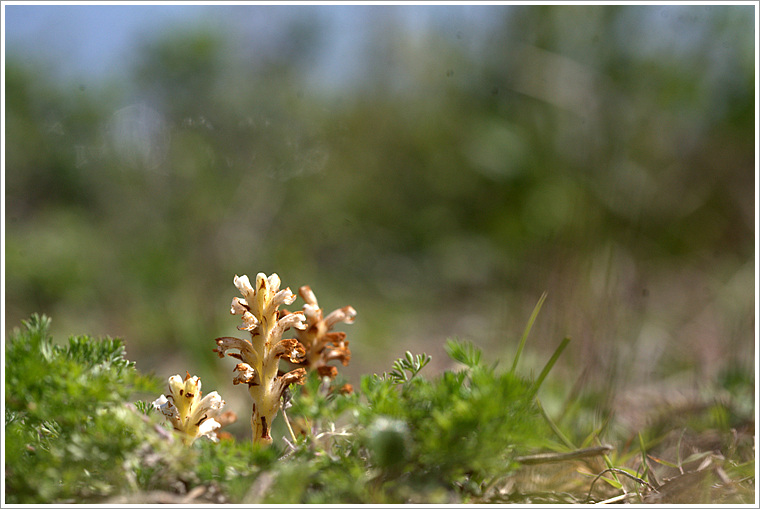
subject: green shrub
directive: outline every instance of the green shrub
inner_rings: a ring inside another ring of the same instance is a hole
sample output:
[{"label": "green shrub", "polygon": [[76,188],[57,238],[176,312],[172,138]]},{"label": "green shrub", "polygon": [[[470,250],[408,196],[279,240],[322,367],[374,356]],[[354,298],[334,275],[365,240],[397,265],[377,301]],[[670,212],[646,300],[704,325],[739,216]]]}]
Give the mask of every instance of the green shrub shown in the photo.
[{"label": "green shrub", "polygon": [[133,364],[124,358],[124,347],[119,339],[94,340],[84,336],[70,338],[66,346],[55,345],[49,333],[50,318],[33,315],[21,330],[17,329],[7,339],[5,365],[6,501],[13,503],[41,503],[54,501],[65,502],[104,497],[120,491],[138,490],[140,483],[141,467],[146,469],[145,447],[169,450],[153,429],[151,422],[124,404],[138,391],[158,391],[157,381],[152,378],[138,373]]}]

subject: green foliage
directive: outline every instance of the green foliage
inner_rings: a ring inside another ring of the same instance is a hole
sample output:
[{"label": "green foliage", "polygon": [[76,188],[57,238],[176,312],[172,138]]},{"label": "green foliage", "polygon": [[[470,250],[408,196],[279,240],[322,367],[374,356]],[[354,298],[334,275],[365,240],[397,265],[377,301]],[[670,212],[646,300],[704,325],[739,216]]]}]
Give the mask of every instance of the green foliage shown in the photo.
[{"label": "green foliage", "polygon": [[155,409],[150,402],[139,400],[134,403],[135,409],[144,415],[147,415]]},{"label": "green foliage", "polygon": [[71,338],[66,346],[55,345],[49,334],[50,318],[34,315],[9,337],[6,347],[5,381],[6,483],[6,501],[16,503],[37,503],[53,501],[73,501],[107,496],[118,490],[136,489],[139,484],[133,465],[140,463],[138,457],[144,444],[158,443],[148,423],[124,404],[137,391],[159,391],[156,379],[139,374],[132,363],[124,359],[124,348],[119,339],[94,340],[85,336]]},{"label": "green foliage", "polygon": [[[423,369],[430,361],[430,355],[409,353],[395,362],[390,373],[362,376],[359,390],[348,390],[344,379],[323,379],[311,371],[303,386],[292,387],[285,412],[296,436],[277,437],[272,447],[252,446],[248,439],[225,438],[217,443],[202,439],[187,447],[177,439],[148,402],[161,388],[155,379],[139,374],[127,359],[120,340],[73,337],[63,346],[54,344],[49,334],[50,319],[34,315],[10,336],[6,349],[6,501],[12,503],[134,502],[183,501],[187,497],[206,502],[316,504],[339,503],[445,503],[522,500],[541,500],[541,495],[493,491],[493,486],[519,478],[526,453],[538,450],[572,448],[535,397],[537,387],[568,342],[562,341],[536,382],[483,363],[483,353],[471,343],[451,340],[445,344],[448,355],[462,366],[425,378]],[[728,501],[746,501],[751,489],[745,482],[753,473],[752,440],[734,441],[726,448],[726,459],[705,451],[681,455],[687,440],[694,440],[679,432],[674,455],[664,459],[651,455],[653,445],[639,432],[638,446],[629,451],[611,452],[587,480],[603,479],[589,491],[564,497],[571,500],[601,499],[608,490],[621,490],[627,481],[649,486],[657,478],[653,468],[691,468],[703,460],[720,461],[731,479],[743,479]],[[705,422],[723,426],[728,417],[715,410]],[[622,464],[639,458],[644,463],[636,469]],[[126,404],[142,390],[151,396]],[[557,500],[556,494],[543,493],[546,500]],[[712,500],[724,500],[711,492]]]},{"label": "green foliage", "polygon": [[448,355],[454,360],[461,363],[470,368],[474,368],[480,364],[481,351],[475,347],[471,342],[460,342],[452,340],[447,340],[445,344],[445,348]]},{"label": "green foliage", "polygon": [[79,422],[81,414],[91,414],[105,403],[114,404],[124,402],[135,391],[157,392],[159,385],[155,379],[141,375],[134,369],[134,363],[124,359],[125,350],[120,340],[108,338],[97,340],[84,336],[70,338],[66,346],[55,345],[49,333],[50,319],[44,316],[33,315],[30,320],[24,322],[24,330],[16,329],[9,339],[6,349],[6,408],[15,413],[28,425],[35,425],[54,415],[58,423]]},{"label": "green foliage", "polygon": [[404,358],[398,359],[394,362],[394,369],[387,374],[389,378],[396,383],[401,384],[406,383],[413,379],[417,374],[432,358],[426,354],[417,354],[415,357],[411,352],[407,351]]},{"label": "green foliage", "polygon": [[[221,501],[308,502],[401,502],[413,498],[427,500],[509,472],[514,451],[534,445],[547,435],[530,393],[530,383],[511,374],[500,374],[480,362],[481,352],[471,344],[449,341],[446,346],[452,358],[465,364],[465,369],[427,380],[420,373],[432,357],[408,352],[394,363],[391,373],[362,377],[360,392],[339,391],[345,382],[340,379],[327,383],[312,372],[303,387],[293,387],[288,413],[299,436],[286,452],[287,461],[276,461],[282,449],[252,447],[247,441],[223,440],[218,445],[202,439],[191,447],[182,447],[145,399],[126,405],[136,394],[146,392],[152,397],[161,392],[160,382],[140,374],[126,356],[120,339],[93,339],[86,336],[71,337],[65,345],[55,345],[49,333],[50,319],[35,314],[9,337],[6,352],[6,459],[7,501],[15,503],[102,501],[152,491],[181,492],[202,484],[205,491],[218,493]],[[259,492],[262,485],[275,486]]]},{"label": "green foliage", "polygon": [[194,463],[191,468],[193,484],[208,486],[212,485],[217,487],[223,496],[223,501],[239,501],[246,495],[252,484],[262,472],[268,471],[275,467],[279,452],[276,448],[251,447],[250,441],[221,440],[218,444],[207,440],[198,440],[194,446]]},{"label": "green foliage", "polygon": [[[480,352],[470,348],[467,360],[472,362],[465,370],[458,372],[445,372],[433,381],[421,380],[402,392],[401,407],[414,444],[411,448],[412,464],[410,472],[416,475],[420,471],[430,480],[439,479],[445,482],[461,481],[465,474],[481,480],[487,477],[505,472],[509,465],[509,458],[516,448],[535,446],[538,437],[547,435],[531,396],[529,383],[512,374],[499,374],[493,369],[479,364]],[[456,346],[450,350],[456,352],[467,352],[467,347]]]},{"label": "green foliage", "polygon": [[[375,375],[361,377],[361,395],[352,395],[339,404],[341,396],[334,398],[336,414],[331,415],[322,408],[317,412],[314,406],[296,404],[292,412],[312,419],[329,417],[331,421],[348,420],[347,429],[353,429],[351,437],[337,440],[335,447],[358,455],[372,474],[362,502],[403,502],[413,491],[417,500],[428,500],[437,493],[448,493],[456,486],[475,485],[507,474],[514,465],[509,461],[515,452],[544,443],[549,433],[532,398],[529,382],[509,373],[500,374],[480,362],[481,352],[471,344],[449,341],[446,348],[452,358],[466,365],[466,369],[456,372],[447,371],[430,381],[417,375],[431,357],[425,354],[415,356],[409,353],[394,363],[394,370],[381,376]],[[305,498],[289,501],[312,502],[320,499],[307,491]],[[322,482],[326,490],[336,490],[333,482]],[[331,456],[347,461],[345,454],[336,454],[334,450]],[[360,468],[356,465],[342,464],[343,469]]]}]

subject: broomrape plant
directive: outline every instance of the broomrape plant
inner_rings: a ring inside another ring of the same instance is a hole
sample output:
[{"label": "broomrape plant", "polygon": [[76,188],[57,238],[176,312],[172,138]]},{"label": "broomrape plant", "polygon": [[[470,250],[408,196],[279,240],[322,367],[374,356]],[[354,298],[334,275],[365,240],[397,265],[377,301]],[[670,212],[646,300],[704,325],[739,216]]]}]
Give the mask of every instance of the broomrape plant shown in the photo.
[{"label": "broomrape plant", "polygon": [[[242,323],[237,329],[249,331],[251,340],[232,337],[216,338],[217,347],[213,350],[222,358],[226,354],[241,361],[234,369],[233,385],[246,384],[253,400],[251,422],[254,443],[271,444],[271,425],[280,408],[289,395],[287,391],[290,384],[302,384],[308,369],[317,372],[321,378],[334,379],[337,375],[337,368],[326,363],[336,360],[347,366],[351,355],[345,333],[331,331],[338,322],[352,323],[357,312],[350,305],[337,309],[325,317],[310,286],[301,286],[299,293],[305,302],[302,311],[290,312],[278,307],[294,303],[296,297],[289,288],[280,290],[281,281],[276,273],[269,276],[259,272],[254,288],[247,276],[235,276],[233,282],[244,298],[233,297],[230,312],[234,315],[241,315]],[[216,391],[201,399],[201,382],[197,376],[190,377],[189,372],[183,381],[178,374],[169,378],[170,394],[157,399],[152,403],[183,436],[183,440],[188,446],[203,435],[217,442],[216,432],[222,425],[218,419],[225,403]],[[279,361],[283,356],[292,363],[303,363],[305,367],[286,372],[279,370]],[[282,339],[283,334],[290,328],[294,329],[297,338]],[[350,391],[347,385],[342,391]]]},{"label": "broomrape plant", "polygon": [[[270,432],[273,421],[278,412],[281,399],[290,384],[302,384],[307,371],[303,367],[284,373],[279,371],[279,359],[284,356],[292,363],[301,363],[307,353],[297,339],[282,339],[283,334],[290,328],[306,329],[304,312],[285,313],[279,310],[279,306],[292,304],[296,298],[289,288],[280,290],[281,281],[276,273],[268,277],[262,273],[256,275],[255,287],[251,285],[249,278],[245,274],[241,277],[235,276],[234,283],[243,296],[232,298],[231,314],[240,315],[243,323],[238,329],[250,332],[250,341],[233,337],[221,337],[216,339],[217,346],[214,350],[221,359],[225,355],[241,360],[232,371],[237,372],[232,384],[246,384],[253,400],[251,422],[254,443],[271,444],[272,440]],[[230,349],[238,352],[227,353]]]},{"label": "broomrape plant", "polygon": [[309,286],[301,286],[298,293],[304,299],[303,313],[306,320],[304,329],[296,329],[295,334],[297,338],[306,349],[306,353],[303,363],[304,367],[309,370],[316,370],[321,377],[328,377],[333,380],[337,375],[337,368],[333,366],[328,366],[327,363],[334,360],[341,362],[343,366],[347,366],[351,357],[351,353],[348,347],[349,342],[345,340],[346,332],[332,332],[332,328],[338,323],[353,323],[356,313],[353,307],[347,306],[333,311],[325,317],[313,291]]},{"label": "broomrape plant", "polygon": [[215,391],[202,398],[201,381],[197,376],[190,377],[189,371],[184,380],[178,375],[171,376],[168,380],[170,394],[161,396],[152,403],[153,407],[161,412],[177,431],[181,432],[183,441],[186,445],[192,444],[197,438],[204,436],[213,441],[218,441],[216,431],[221,427],[221,423],[216,420],[221,414],[221,410],[225,404],[219,394]]}]

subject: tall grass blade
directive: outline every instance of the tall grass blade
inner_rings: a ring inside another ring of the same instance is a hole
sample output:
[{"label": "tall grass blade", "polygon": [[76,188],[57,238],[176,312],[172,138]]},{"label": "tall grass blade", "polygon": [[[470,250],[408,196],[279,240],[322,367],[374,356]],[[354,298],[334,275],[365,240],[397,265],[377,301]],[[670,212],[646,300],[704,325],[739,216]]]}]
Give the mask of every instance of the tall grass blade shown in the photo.
[{"label": "tall grass blade", "polygon": [[565,337],[555,351],[545,366],[537,379],[534,384],[532,391],[534,395],[537,393],[544,380],[551,370],[561,354],[567,345],[570,341],[570,337]]},{"label": "tall grass blade", "polygon": [[554,422],[543,407],[539,399],[536,397],[536,403],[538,407],[544,418],[556,436],[571,450],[576,450],[577,448],[573,442],[569,440]]},{"label": "tall grass blade", "polygon": [[547,296],[547,292],[543,292],[531,315],[521,338],[521,340],[514,358],[513,364],[510,373],[514,374],[516,370],[521,354],[527,340],[529,334],[544,302]]},{"label": "tall grass blade", "polygon": [[[649,472],[650,474],[649,464],[647,461],[647,455],[646,448],[643,437],[641,432],[639,432],[638,436],[641,470],[642,468],[641,477],[644,479],[649,480]],[[655,479],[655,484],[659,484],[656,481]]]}]

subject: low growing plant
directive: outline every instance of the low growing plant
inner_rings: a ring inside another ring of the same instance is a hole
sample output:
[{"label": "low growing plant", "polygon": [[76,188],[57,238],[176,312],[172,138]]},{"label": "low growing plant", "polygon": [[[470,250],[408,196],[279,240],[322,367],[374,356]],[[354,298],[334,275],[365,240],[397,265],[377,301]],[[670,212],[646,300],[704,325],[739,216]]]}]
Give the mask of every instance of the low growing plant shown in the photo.
[{"label": "low growing plant", "polygon": [[[545,296],[541,298],[528,323],[509,371],[500,369],[498,362],[485,363],[481,350],[468,341],[448,340],[444,349],[459,367],[426,377],[430,355],[407,352],[387,373],[363,375],[355,391],[328,361],[346,365],[351,358],[345,333],[332,330],[339,323],[352,323],[357,312],[349,305],[325,315],[309,287],[301,287],[299,294],[305,302],[301,310],[291,312],[279,307],[295,303],[296,297],[288,288],[281,290],[279,276],[258,274],[254,287],[245,275],[233,281],[244,297],[232,300],[231,312],[242,317],[240,329],[250,332],[250,340],[227,337],[216,338],[216,354],[238,359],[232,385],[246,384],[252,399],[252,442],[236,438],[219,430],[234,418],[217,390],[203,396],[199,377],[174,375],[168,379],[169,393],[158,397],[160,380],[139,373],[127,359],[120,339],[75,337],[62,346],[54,344],[49,332],[50,319],[35,315],[12,333],[6,346],[5,501],[10,503],[133,502],[334,503],[586,502],[667,499],[669,483],[655,477],[650,462],[654,460],[639,433],[640,453],[615,454],[612,446],[601,443],[601,427],[577,448],[539,403],[538,391],[569,340],[564,339],[536,378],[521,376],[517,361]],[[734,482],[730,500],[744,500],[754,492],[754,479],[746,476],[755,462],[747,459],[747,449],[736,442],[738,462],[712,455],[695,472],[710,468],[724,483],[729,475],[746,477]],[[523,486],[546,463],[568,465],[567,475],[585,482],[575,495],[558,487],[554,492],[528,493]],[[280,412],[289,434],[278,438],[271,425]],[[299,367],[287,371],[279,368],[282,357]],[[292,328],[296,338],[282,338]],[[637,455],[643,462],[633,469]]]},{"label": "low growing plant", "polygon": [[141,471],[151,463],[150,455],[166,456],[179,454],[174,444],[163,439],[152,421],[143,419],[139,413],[125,405],[136,394],[156,392],[158,385],[155,378],[140,374],[124,357],[125,351],[120,339],[97,340],[84,336],[73,337],[63,346],[55,345],[49,332],[50,318],[34,315],[8,337],[5,354],[5,462],[6,502],[18,503],[71,502],[96,499],[120,492],[131,492],[139,489]]}]

